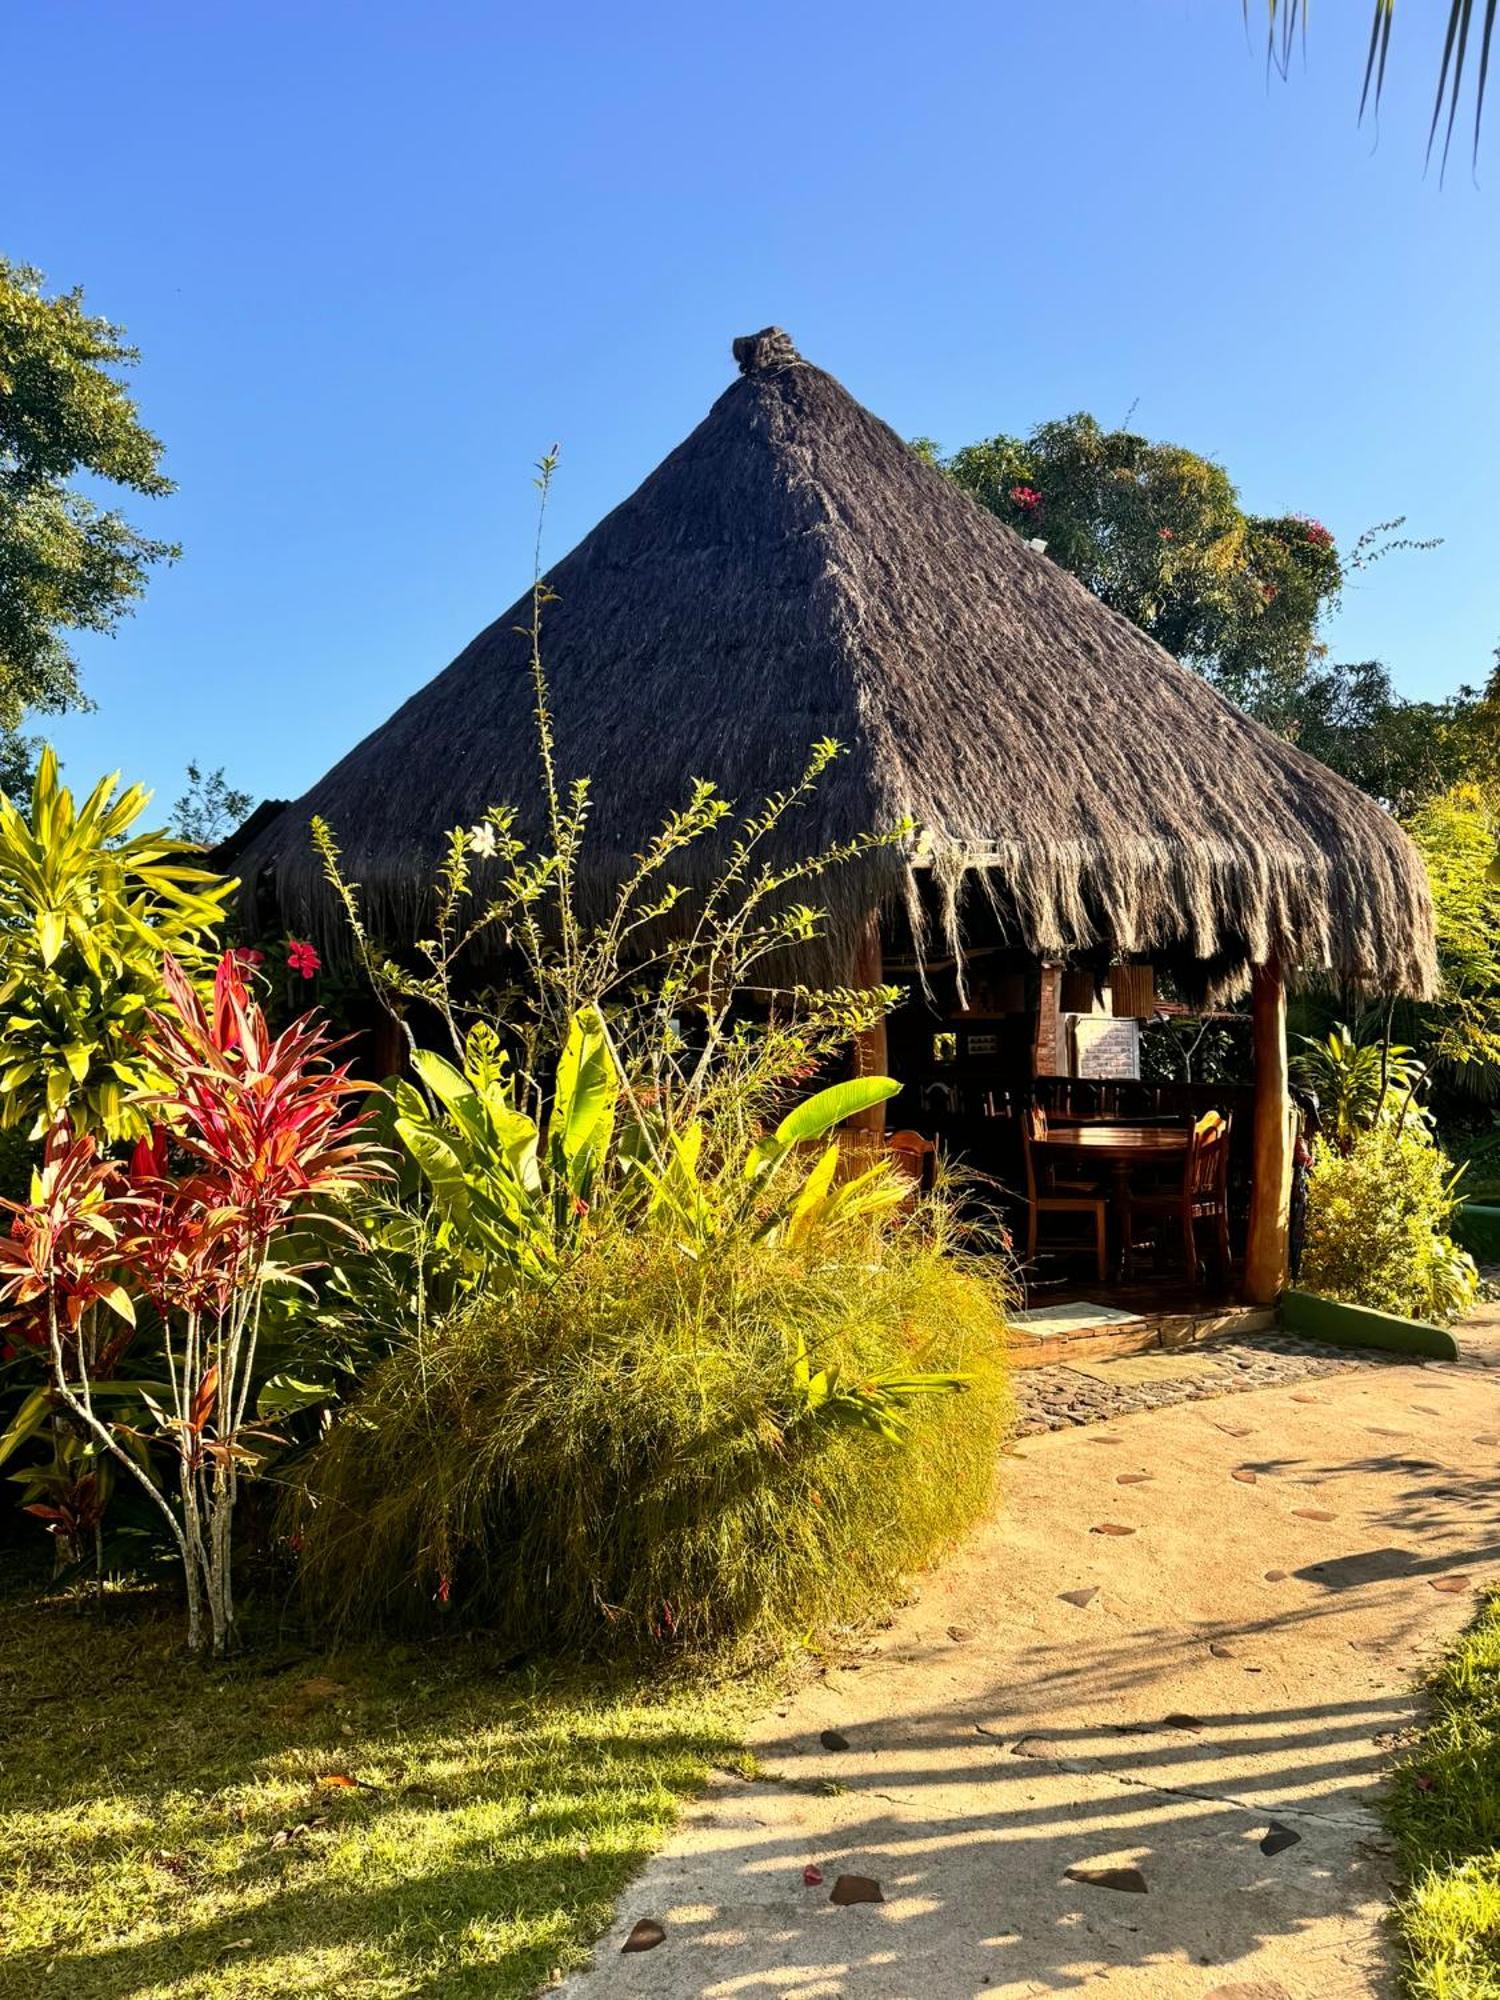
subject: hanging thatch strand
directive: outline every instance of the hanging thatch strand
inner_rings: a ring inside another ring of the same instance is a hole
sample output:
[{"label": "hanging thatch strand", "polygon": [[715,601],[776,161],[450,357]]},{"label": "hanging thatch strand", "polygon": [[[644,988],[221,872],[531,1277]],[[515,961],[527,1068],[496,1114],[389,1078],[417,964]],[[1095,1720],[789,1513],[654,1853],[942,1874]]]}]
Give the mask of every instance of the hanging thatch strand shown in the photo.
[{"label": "hanging thatch strand", "polygon": [[[830,888],[830,943],[837,961],[875,905],[934,908],[955,935],[961,894],[982,887],[1014,941],[1050,958],[1080,952],[1156,957],[1211,993],[1240,986],[1251,963],[1271,960],[1371,989],[1422,995],[1433,982],[1432,918],[1422,861],[1380,805],[1247,717],[972,500],[771,328],[734,342],[741,373],[691,435],[551,573],[543,641],[563,777],[591,775],[590,888],[600,896],[698,772],[748,808],[796,775],[813,740],[832,735],[846,747],[795,826],[803,852],[911,816],[922,831],[906,852],[879,851]],[[288,923],[317,930],[328,910],[307,827],[315,812],[330,822],[379,922],[412,923],[444,831],[510,801],[536,824],[538,800],[526,599],[493,624],[247,848],[237,866],[270,887]]]}]

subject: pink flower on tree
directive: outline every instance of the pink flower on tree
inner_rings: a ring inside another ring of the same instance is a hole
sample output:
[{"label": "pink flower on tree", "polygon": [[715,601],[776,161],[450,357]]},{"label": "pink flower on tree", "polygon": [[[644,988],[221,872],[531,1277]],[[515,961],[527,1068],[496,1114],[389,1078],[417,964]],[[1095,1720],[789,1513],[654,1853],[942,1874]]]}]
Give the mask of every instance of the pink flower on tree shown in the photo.
[{"label": "pink flower on tree", "polygon": [[1033,511],[1041,505],[1042,496],[1038,490],[1026,484],[1018,484],[1010,489],[1010,497],[1014,504],[1028,512]]},{"label": "pink flower on tree", "polygon": [[287,963],[290,970],[305,980],[313,978],[321,968],[321,959],[315,947],[308,941],[289,940],[287,956]]}]

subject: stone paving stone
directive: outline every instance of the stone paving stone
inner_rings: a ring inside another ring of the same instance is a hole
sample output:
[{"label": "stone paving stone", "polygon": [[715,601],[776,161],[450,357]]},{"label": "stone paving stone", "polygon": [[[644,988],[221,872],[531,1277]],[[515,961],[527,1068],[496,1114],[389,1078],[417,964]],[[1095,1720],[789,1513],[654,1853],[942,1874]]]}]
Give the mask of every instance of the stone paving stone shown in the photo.
[{"label": "stone paving stone", "polygon": [[1362,1370],[1379,1370],[1411,1359],[1372,1350],[1334,1349],[1323,1343],[1277,1332],[1258,1335],[1220,1338],[1182,1352],[1076,1365],[1060,1364],[1018,1371],[1014,1381],[1017,1409],[1017,1437],[1104,1422],[1131,1413]]}]

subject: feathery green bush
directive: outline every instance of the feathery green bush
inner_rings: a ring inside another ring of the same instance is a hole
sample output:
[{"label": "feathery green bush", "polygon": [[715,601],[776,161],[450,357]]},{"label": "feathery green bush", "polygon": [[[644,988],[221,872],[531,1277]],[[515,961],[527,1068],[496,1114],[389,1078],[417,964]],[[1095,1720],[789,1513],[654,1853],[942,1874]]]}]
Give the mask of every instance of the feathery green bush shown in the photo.
[{"label": "feathery green bush", "polygon": [[[549,1287],[517,1286],[482,1296],[393,1351],[311,1458],[296,1518],[304,1590],[316,1618],[349,1625],[428,1625],[445,1617],[483,1624],[519,1648],[629,1649],[654,1642],[775,1645],[867,1614],[978,1517],[989,1501],[1009,1413],[1003,1312],[995,1283],[943,1244],[943,1210],[929,1206],[901,1222],[807,1245],[733,1239],[698,1257],[672,1234],[611,1229],[591,1239]],[[920,1371],[961,1371],[964,1392],[913,1396],[884,1432],[859,1403],[864,1389]]]},{"label": "feathery green bush", "polygon": [[1347,1154],[1320,1142],[1309,1176],[1307,1237],[1298,1279],[1303,1288],[1349,1303],[1445,1325],[1460,1318],[1477,1296],[1478,1280],[1473,1260],[1447,1234],[1457,1206],[1456,1173],[1422,1121],[1412,1118],[1402,1123],[1386,1122],[1355,1135]]}]

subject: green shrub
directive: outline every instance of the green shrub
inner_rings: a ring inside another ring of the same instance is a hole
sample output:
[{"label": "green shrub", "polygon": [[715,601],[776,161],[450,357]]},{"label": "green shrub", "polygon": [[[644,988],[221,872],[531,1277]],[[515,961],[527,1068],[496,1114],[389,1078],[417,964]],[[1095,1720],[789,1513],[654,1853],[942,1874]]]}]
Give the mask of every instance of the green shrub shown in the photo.
[{"label": "green shrub", "polygon": [[153,1122],[142,1098],[160,1082],[139,1054],[149,1010],[166,1005],[161,962],[170,953],[195,977],[204,975],[217,955],[209,950],[234,884],[201,868],[186,845],[161,832],[132,832],[151,795],[138,785],[119,792],[116,777],[105,778],[79,803],[62,783],[55,754],[49,745],[41,754],[27,811],[0,795],[0,1128],[23,1128],[38,1141],[64,1113],[75,1128],[114,1141],[144,1136]]},{"label": "green shrub", "polygon": [[1423,1124],[1409,1120],[1402,1127],[1386,1123],[1356,1136],[1347,1155],[1328,1145],[1318,1146],[1309,1177],[1307,1239],[1298,1281],[1304,1288],[1350,1303],[1446,1325],[1460,1318],[1477,1296],[1478,1278],[1472,1259],[1447,1234],[1457,1205],[1454,1170]]},{"label": "green shrub", "polygon": [[[868,1231],[813,1248],[735,1239],[698,1258],[667,1233],[614,1231],[588,1242],[549,1288],[518,1287],[480,1298],[391,1354],[312,1457],[298,1519],[304,1587],[316,1615],[349,1624],[422,1624],[446,1617],[485,1623],[517,1647],[604,1649],[654,1641],[774,1643],[868,1613],[987,1507],[1009,1411],[1003,1317],[995,1287],[936,1241],[931,1211],[881,1238]],[[914,1397],[888,1436],[860,1417],[857,1392],[876,1377],[961,1370],[965,1392]],[[812,1369],[835,1371],[851,1396],[818,1399],[799,1365],[799,1335]]]}]

